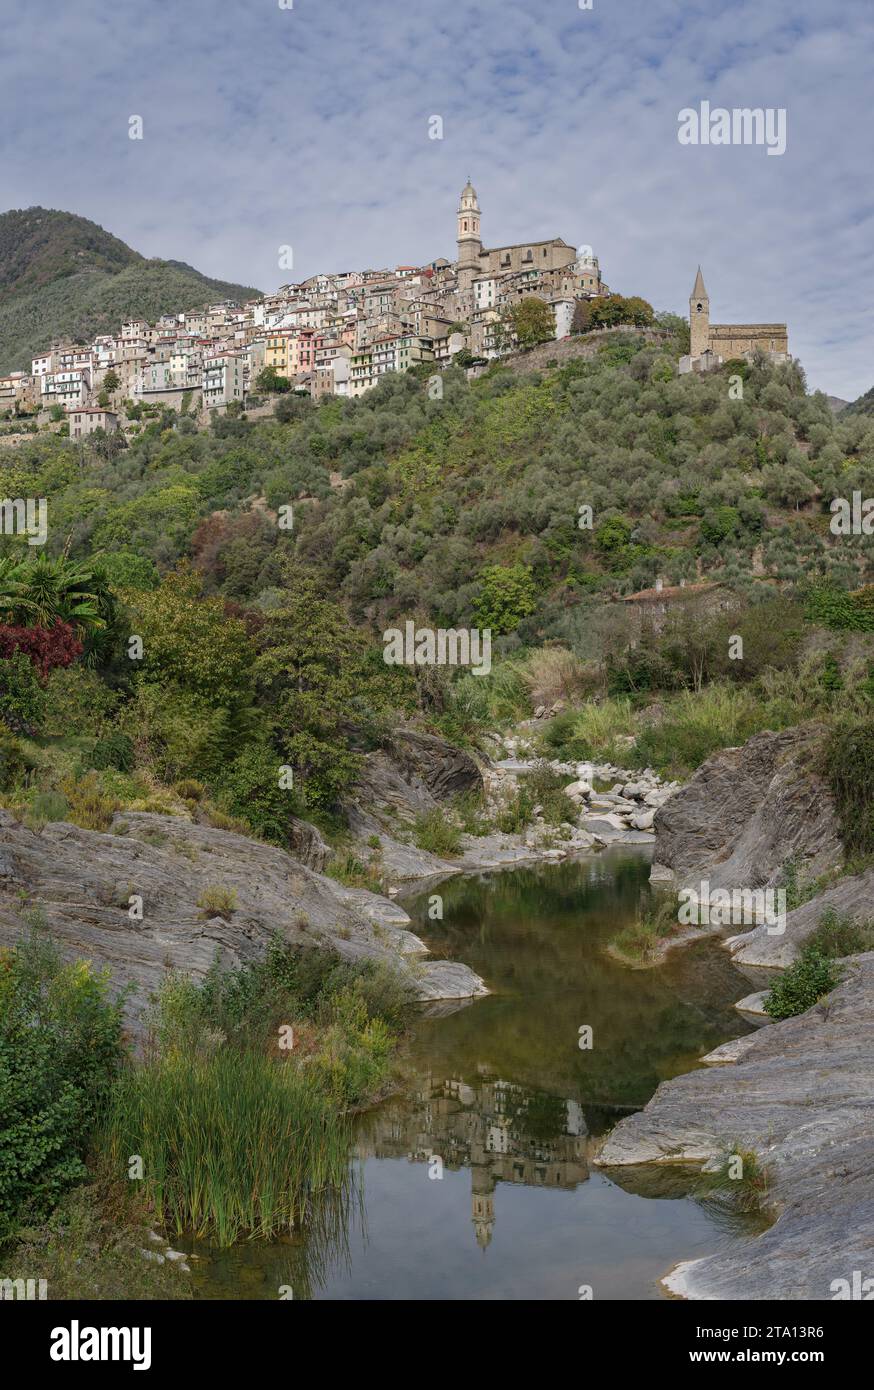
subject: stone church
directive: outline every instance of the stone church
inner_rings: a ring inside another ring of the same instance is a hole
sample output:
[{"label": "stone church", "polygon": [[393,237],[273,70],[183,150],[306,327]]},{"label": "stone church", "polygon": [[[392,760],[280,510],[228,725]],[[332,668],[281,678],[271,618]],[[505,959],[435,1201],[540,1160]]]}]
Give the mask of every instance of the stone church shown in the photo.
[{"label": "stone church", "polygon": [[483,248],[481,237],[481,214],[476,191],[469,180],[462,192],[457,217],[457,239],[458,257],[454,267],[458,294],[472,294],[475,281],[525,273],[547,277],[550,273],[565,271],[574,278],[574,290],[589,295],[603,292],[597,259],[588,247],[580,252],[560,238],[543,241],[532,241],[490,249]]},{"label": "stone church", "polygon": [[727,325],[710,323],[710,303],[699,265],[690,300],[690,354],[680,358],[679,372],[710,370],[733,358],[750,358],[757,352],[765,353],[773,362],[787,360],[789,354],[787,325],[783,323],[766,323]]}]

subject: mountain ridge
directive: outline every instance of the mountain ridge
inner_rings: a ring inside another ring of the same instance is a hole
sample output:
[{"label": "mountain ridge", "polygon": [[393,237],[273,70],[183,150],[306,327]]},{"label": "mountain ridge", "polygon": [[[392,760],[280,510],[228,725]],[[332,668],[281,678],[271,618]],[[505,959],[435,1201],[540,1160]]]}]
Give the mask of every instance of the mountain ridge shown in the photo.
[{"label": "mountain ridge", "polygon": [[61,210],[34,207],[0,213],[0,371],[29,370],[32,358],[59,337],[86,342],[96,334],[118,331],[124,318],[141,317],[151,321],[163,314],[195,309],[219,299],[248,300],[261,294],[259,289],[208,277],[183,262],[145,257],[93,221]]}]

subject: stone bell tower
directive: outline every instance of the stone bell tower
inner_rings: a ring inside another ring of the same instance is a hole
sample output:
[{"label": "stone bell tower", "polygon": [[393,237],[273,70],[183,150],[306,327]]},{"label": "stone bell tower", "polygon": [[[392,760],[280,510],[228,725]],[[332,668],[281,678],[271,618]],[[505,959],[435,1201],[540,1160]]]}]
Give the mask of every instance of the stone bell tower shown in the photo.
[{"label": "stone bell tower", "polygon": [[709,300],[699,265],[690,301],[690,328],[691,332],[690,355],[693,358],[699,357],[710,348],[710,311]]},{"label": "stone bell tower", "polygon": [[458,292],[465,292],[471,289],[474,277],[481,272],[480,255],[482,249],[480,227],[480,210],[475,189],[469,180],[462,193],[457,218],[457,243],[458,251],[457,272]]}]

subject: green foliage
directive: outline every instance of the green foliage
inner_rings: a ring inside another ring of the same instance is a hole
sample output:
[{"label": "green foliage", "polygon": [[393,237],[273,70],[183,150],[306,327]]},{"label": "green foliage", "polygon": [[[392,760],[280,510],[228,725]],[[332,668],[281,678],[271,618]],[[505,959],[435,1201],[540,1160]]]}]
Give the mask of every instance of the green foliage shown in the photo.
[{"label": "green foliage", "polygon": [[477,621],[482,628],[490,629],[495,635],[514,631],[522,620],[535,610],[535,584],[530,565],[516,564],[511,566],[494,565],[484,568],[480,574],[480,596],[476,611]]},{"label": "green foliage", "polygon": [[242,751],[215,779],[214,785],[222,807],[231,815],[246,822],[256,834],[276,844],[287,845],[290,820],[301,807],[293,789],[280,786],[281,759],[269,745],[254,743]]},{"label": "green foliage", "polygon": [[116,593],[126,590],[152,590],[158,587],[160,579],[153,561],[148,558],[129,551],[120,550],[101,557],[101,567],[111,589]]},{"label": "green foliage", "polygon": [[79,564],[62,557],[55,559],[41,552],[36,558],[26,559],[7,557],[0,559],[0,617],[9,624],[50,627],[57,621],[70,623],[83,634],[105,627],[115,614],[115,602],[98,564],[88,565]]},{"label": "green foliage", "polygon": [[213,708],[238,706],[249,698],[254,651],[242,620],[227,616],[221,600],[203,597],[201,580],[193,573],[182,571],[167,576],[156,591],[136,595],[135,608],[144,645],[143,673],[146,680],[166,682],[202,699]]},{"label": "green foliage", "polygon": [[796,1016],[805,1012],[836,987],[840,977],[833,963],[819,952],[818,947],[807,944],[799,959],[789,966],[772,987],[764,1003],[765,1012],[775,1021]]},{"label": "green foliage", "polygon": [[874,604],[872,600],[874,586],[868,586],[857,593],[852,593],[832,585],[813,585],[807,593],[806,616],[810,622],[836,630],[867,632],[874,632]]},{"label": "green foliage", "polygon": [[430,811],[421,813],[416,817],[413,834],[415,841],[419,848],[441,857],[454,857],[461,852],[461,828],[450,820],[442,809],[436,808]]},{"label": "green foliage", "polygon": [[855,954],[865,953],[874,950],[874,919],[862,922],[840,913],[829,907],[821,916],[817,927],[807,940],[807,944],[825,958],[832,960]]},{"label": "green foliage", "polygon": [[524,298],[517,304],[512,306],[507,313],[507,321],[520,347],[527,348],[555,338],[555,317],[553,311],[546,302],[536,297],[532,296]]},{"label": "green foliage", "polygon": [[215,965],[201,985],[177,974],[166,979],[151,1014],[151,1053],[145,1066],[125,1072],[116,1085],[103,1147],[116,1171],[123,1170],[132,1151],[144,1156],[146,1190],[159,1221],[177,1230],[193,1230],[226,1246],[245,1234],[266,1238],[297,1227],[311,1211],[314,1198],[341,1190],[346,1180],[349,1130],[341,1111],[374,1099],[386,1085],[396,1038],[410,1011],[410,992],[397,973],[369,962],[351,964],[326,951],[293,949],[277,938],[259,964],[228,972]]},{"label": "green foliage", "polygon": [[832,731],[824,751],[824,769],[829,781],[837,810],[845,852],[848,858],[871,855],[874,851],[874,798],[871,791],[874,786],[874,718],[866,718],[842,721]]},{"label": "green foliage", "polygon": [[642,327],[651,326],[654,322],[654,311],[649,303],[638,296],[626,297],[616,294],[599,298],[591,303],[589,313],[589,327],[593,329],[627,324]]},{"label": "green foliage", "polygon": [[23,731],[29,726],[40,728],[47,712],[45,692],[30,657],[17,652],[10,657],[0,660],[0,719],[10,729]]},{"label": "green foliage", "polygon": [[32,759],[22,743],[4,728],[0,727],[0,790],[5,792],[11,790],[20,784],[33,765]]},{"label": "green foliage", "polygon": [[121,1003],[110,999],[107,973],[94,974],[86,961],[65,965],[42,928],[36,924],[16,946],[0,954],[0,1114],[0,1242],[12,1235],[18,1225],[45,1217],[67,1187],[86,1178],[83,1158],[88,1137],[107,1103],[109,1089],[122,1058]]},{"label": "green foliage", "polygon": [[278,741],[295,772],[295,783],[308,806],[330,808],[352,784],[360,765],[360,754],[352,749],[352,733],[365,740],[380,737],[396,686],[377,649],[370,646],[363,634],[350,627],[341,607],[324,598],[312,576],[291,568],[278,606],[270,610],[260,634],[260,651],[255,670],[261,696],[275,712]]},{"label": "green foliage", "polygon": [[112,769],[128,773],[134,768],[134,744],[130,736],[120,731],[114,731],[97,740],[93,748],[90,759],[92,767],[99,770]]}]

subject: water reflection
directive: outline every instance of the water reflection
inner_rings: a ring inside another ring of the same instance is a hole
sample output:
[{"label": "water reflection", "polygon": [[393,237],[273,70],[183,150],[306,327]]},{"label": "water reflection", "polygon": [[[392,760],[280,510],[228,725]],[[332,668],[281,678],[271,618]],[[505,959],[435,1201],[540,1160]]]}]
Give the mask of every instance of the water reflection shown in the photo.
[{"label": "water reflection", "polygon": [[[598,1298],[636,1299],[659,1297],[658,1280],[677,1259],[692,1258],[736,1237],[717,1213],[688,1195],[690,1174],[658,1169],[620,1175],[621,1186],[589,1163],[596,1139],[622,1116],[646,1104],[660,1081],[699,1065],[700,1054],[749,1029],[732,1006],[751,986],[712,941],[681,949],[656,970],[628,971],[606,955],[603,946],[633,916],[647,891],[648,857],[638,850],[616,849],[590,860],[452,879],[404,904],[434,956],[465,961],[484,978],[493,993],[469,1006],[418,1020],[409,1049],[403,1094],[357,1121],[352,1196],[315,1230],[274,1246],[250,1245],[212,1254],[212,1262],[196,1273],[200,1297],[277,1298],[277,1288],[293,1288],[295,1298],[412,1299],[576,1298],[579,1285],[591,1284]],[[443,922],[430,921],[427,904],[436,890],[443,899]],[[592,1048],[579,1048],[581,1024],[592,1028]]]},{"label": "water reflection", "polygon": [[477,1243],[483,1250],[491,1243],[495,1220],[494,1192],[498,1182],[572,1189],[588,1178],[588,1136],[582,1107],[577,1100],[566,1100],[501,1080],[483,1080],[472,1085],[459,1079],[441,1080],[428,1075],[420,1076],[415,1093],[404,1106],[388,1106],[372,1119],[367,1139],[360,1139],[357,1148],[360,1157],[401,1158],[428,1165],[433,1180],[439,1180],[444,1169],[470,1171],[471,1218]]}]

